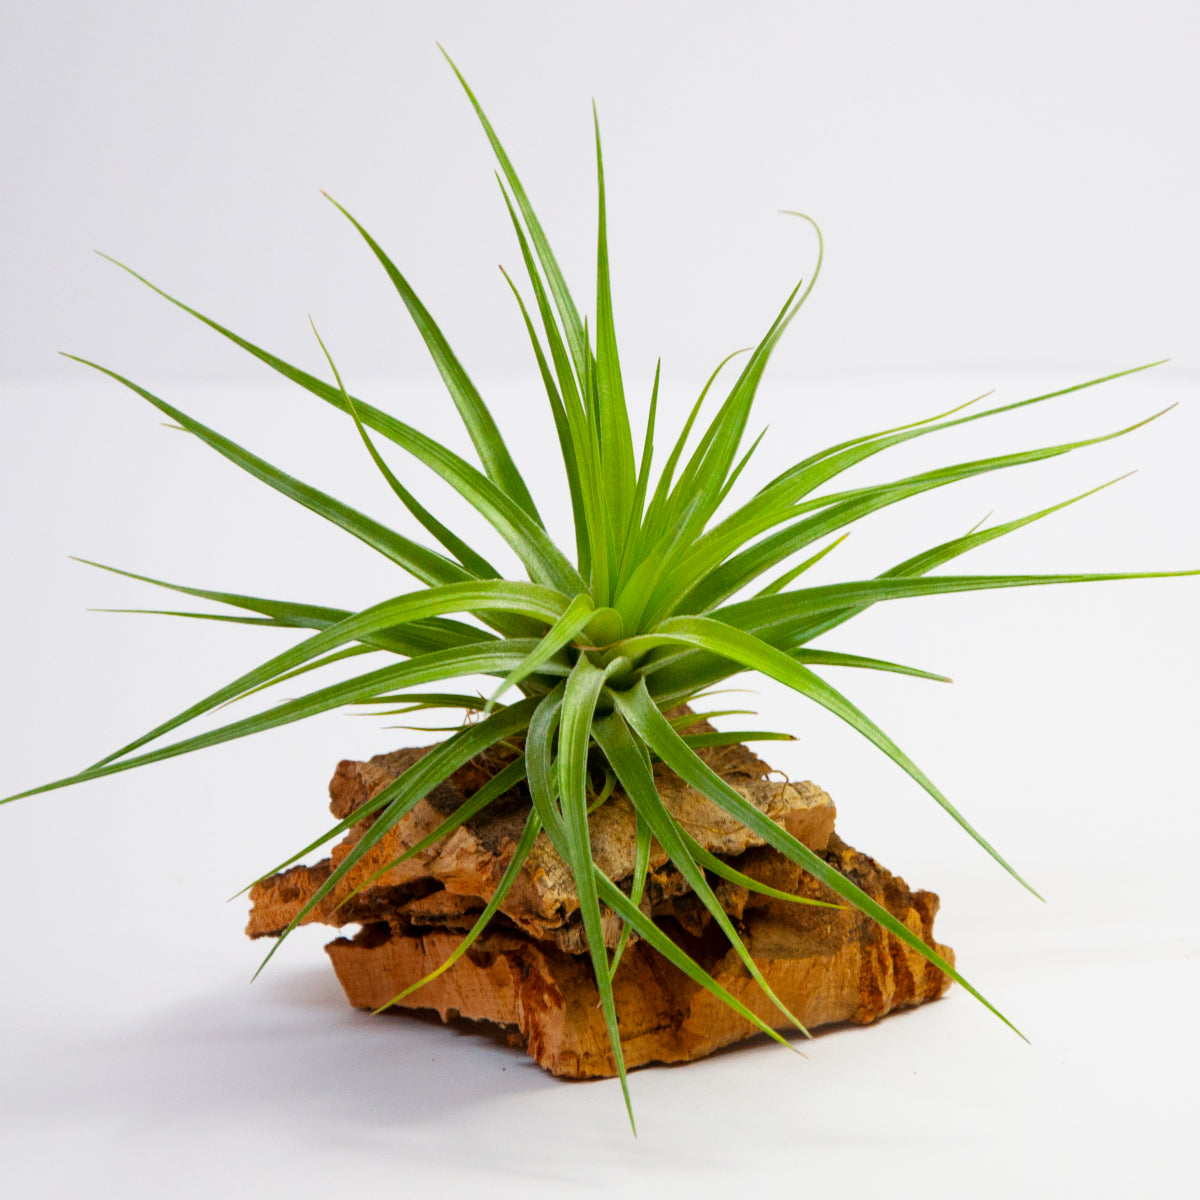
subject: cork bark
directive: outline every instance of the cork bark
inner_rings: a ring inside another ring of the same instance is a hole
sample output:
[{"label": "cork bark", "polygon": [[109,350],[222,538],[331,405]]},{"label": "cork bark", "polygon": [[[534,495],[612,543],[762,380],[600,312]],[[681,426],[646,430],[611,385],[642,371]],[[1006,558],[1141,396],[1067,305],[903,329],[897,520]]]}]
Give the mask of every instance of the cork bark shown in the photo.
[{"label": "cork bark", "polygon": [[[438,967],[459,943],[493,893],[520,836],[530,804],[523,786],[503,797],[442,842],[398,865],[391,865],[505,764],[504,752],[475,759],[424,798],[304,920],[362,927],[354,938],[339,937],[326,948],[351,1005],[374,1010]],[[616,1072],[569,872],[543,835],[490,926],[452,968],[396,1006],[498,1024],[542,1066],[560,1077],[606,1076]],[[853,908],[823,908],[776,899],[720,880],[713,889],[778,998],[810,1029],[836,1022],[869,1023],[894,1010],[938,997],[950,982],[919,955]],[[755,1028],[637,938],[631,939],[613,983],[627,1066],[691,1060],[756,1034]],[[812,784],[773,779],[771,770],[743,746],[701,750],[702,756],[741,794],[843,873],[952,963],[953,952],[932,940],[938,897],[911,889],[873,860],[846,845],[833,833],[836,811],[830,797]],[[790,1029],[787,1019],[766,999],[711,918],[655,843],[643,909],[725,988],[773,1028]],[[665,806],[698,842],[751,878],[794,896],[837,901],[827,889],[661,766],[655,776]],[[354,826],[325,863],[292,868],[255,886],[248,935],[278,936],[368,827],[370,819]],[[426,753],[427,747],[339,765],[330,785],[331,810],[343,819]],[[590,817],[593,858],[619,885],[633,874],[634,816],[628,800],[617,792]],[[605,908],[605,941],[615,947],[621,922]],[[377,872],[379,876],[351,898],[350,893]]]}]

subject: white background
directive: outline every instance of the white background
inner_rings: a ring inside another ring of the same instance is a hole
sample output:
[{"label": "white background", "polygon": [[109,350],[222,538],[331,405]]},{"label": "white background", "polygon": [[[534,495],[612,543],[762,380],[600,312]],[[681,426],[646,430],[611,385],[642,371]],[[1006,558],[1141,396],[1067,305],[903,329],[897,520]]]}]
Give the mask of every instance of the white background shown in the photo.
[{"label": "white background", "polygon": [[[1196,9],[1180,4],[840,5],[455,5],[433,17],[410,6],[48,4],[4,6],[0,30],[2,317],[0,756],[3,794],[81,767],[284,644],[275,633],[82,612],[85,607],[155,607],[169,596],[68,562],[73,553],[185,583],[359,608],[409,585],[387,563],[171,431],[137,398],[53,356],[60,348],[100,358],[287,468],[385,519],[395,510],[343,418],[289,389],[88,252],[101,247],[294,361],[320,365],[304,316],[314,314],[352,387],[461,449],[465,441],[387,281],[317,188],[328,188],[376,232],[441,320],[530,473],[553,454],[521,329],[495,263],[518,265],[485,144],[434,40],[454,53],[507,141],[581,299],[591,285],[594,208],[589,99],[596,96],[605,134],[618,326],[630,396],[644,396],[659,353],[664,356],[663,428],[672,428],[717,357],[757,336],[811,260],[811,239],[777,208],[801,208],[821,218],[831,247],[821,285],[777,356],[759,407],[766,472],[841,438],[932,413],[994,386],[1009,400],[1170,354],[1159,370],[901,450],[860,470],[860,480],[1113,430],[1178,401],[1164,421],[1114,443],[931,496],[865,524],[822,568],[824,580],[873,573],[996,512],[1002,521],[1140,467],[1133,479],[963,562],[973,571],[1183,569],[1200,563],[1194,448],[1199,438]],[[937,935],[957,948],[961,969],[1031,1037],[1027,1048],[964,994],[880,1025],[819,1036],[806,1062],[757,1044],[684,1069],[639,1071],[631,1080],[641,1139],[630,1139],[615,1084],[563,1085],[483,1035],[350,1012],[309,929],[248,989],[262,947],[240,938],[245,903],[223,898],[321,829],[324,785],[338,757],[366,757],[411,737],[344,714],[0,811],[5,948],[0,1007],[0,1182],[20,1196],[327,1194],[334,1186],[533,1196],[684,1183],[703,1196],[754,1184],[888,1189],[889,1194],[1188,1195],[1196,986],[1196,581],[1172,580],[934,599],[876,608],[827,644],[946,671],[953,688],[889,678],[837,677],[1048,897],[1042,906],[1006,877],[909,781],[834,720],[766,686],[755,700],[764,724],[801,735],[768,758],[834,794],[844,837],[944,900]],[[551,470],[534,487],[564,533],[561,478]],[[446,510],[465,534],[475,516],[451,495]]]}]

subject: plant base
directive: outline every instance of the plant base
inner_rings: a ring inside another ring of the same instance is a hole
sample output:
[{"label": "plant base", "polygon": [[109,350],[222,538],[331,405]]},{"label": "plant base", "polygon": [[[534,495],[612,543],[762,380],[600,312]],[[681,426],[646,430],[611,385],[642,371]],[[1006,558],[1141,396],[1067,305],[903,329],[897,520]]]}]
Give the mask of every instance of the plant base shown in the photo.
[{"label": "plant base", "polygon": [[[487,931],[450,970],[398,1004],[397,1008],[435,1010],[444,1021],[460,1017],[505,1026],[512,1041],[553,1074],[577,1079],[616,1074],[589,959],[508,931]],[[770,901],[743,916],[741,932],[748,948],[777,995],[809,1029],[840,1022],[869,1023],[894,1010],[939,997],[949,984],[944,975],[856,910],[836,911]],[[689,1061],[758,1034],[752,1026],[640,941],[630,946],[613,982],[627,1067]],[[374,1010],[437,967],[454,949],[462,935],[446,932],[400,933],[384,922],[366,926],[354,939],[340,938],[325,947],[351,1005]],[[872,860],[834,839],[826,857],[930,944],[938,898],[930,892],[913,892]],[[720,983],[766,1022],[784,1031],[790,1027],[765,998],[717,930],[698,938],[684,938],[685,947]],[[935,948],[953,963],[953,953],[942,945]]]},{"label": "plant base", "polygon": [[[375,1010],[442,964],[470,928],[512,853],[529,802],[518,794],[463,826],[440,846],[388,871],[339,908],[349,891],[428,833],[501,764],[475,761],[426,798],[348,884],[314,909],[305,920],[362,925],[358,936],[334,940],[326,949],[351,1005]],[[561,1077],[613,1076],[615,1068],[571,889],[548,845],[535,854],[495,920],[454,966],[395,1006],[499,1025],[543,1067]],[[808,1029],[841,1022],[867,1024],[896,1009],[935,999],[949,987],[947,977],[858,911],[790,903],[722,882],[716,892],[776,995]],[[630,941],[613,984],[627,1066],[692,1060],[757,1034],[756,1029],[636,938]],[[833,831],[834,805],[819,788],[772,781],[765,765],[742,746],[710,751],[713,768],[953,963],[953,952],[932,939],[938,896],[909,888],[875,861],[843,843]],[[710,974],[763,1020],[782,1031],[792,1027],[762,994],[717,927],[656,847],[646,897],[649,914]],[[663,800],[693,836],[751,878],[790,894],[831,901],[837,897],[781,855],[721,821],[717,809],[666,772],[658,781]],[[266,880],[252,891],[251,937],[277,935],[328,875],[330,862],[295,868]],[[340,764],[331,786],[332,810],[343,817],[402,772],[423,750]],[[618,882],[632,872],[632,832],[619,794],[594,814],[591,828],[594,856]],[[606,926],[606,939],[615,946],[620,927],[614,917]],[[360,828],[333,852],[335,863],[361,833]]]}]

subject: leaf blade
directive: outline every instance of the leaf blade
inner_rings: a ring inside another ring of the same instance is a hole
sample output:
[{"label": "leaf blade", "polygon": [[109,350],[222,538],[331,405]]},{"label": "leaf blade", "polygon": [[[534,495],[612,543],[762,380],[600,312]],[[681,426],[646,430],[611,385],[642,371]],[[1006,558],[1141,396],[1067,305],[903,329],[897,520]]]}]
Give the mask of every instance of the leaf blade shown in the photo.
[{"label": "leaf blade", "polygon": [[1035,896],[1042,897],[965,817],[884,731],[840,693],[790,656],[752,635],[713,618],[672,618],[663,624],[655,635],[716,653],[746,668],[760,671],[814,701],[844,721],[870,741],[925,790],[994,860]]},{"label": "leaf blade", "polygon": [[663,718],[642,686],[635,693],[615,695],[618,709],[653,750],[683,779],[746,825],[771,845],[887,930],[964,988],[1025,1041],[1024,1035],[951,965],[885,909],[785,830],[746,801],[679,741],[678,737]]},{"label": "leaf blade", "polygon": [[328,194],[327,199],[348,219],[365,241],[384,269],[409,312],[447,387],[489,478],[541,527],[541,520],[523,477],[517,467],[489,410],[433,318],[407,281],[381,247],[353,215]]}]

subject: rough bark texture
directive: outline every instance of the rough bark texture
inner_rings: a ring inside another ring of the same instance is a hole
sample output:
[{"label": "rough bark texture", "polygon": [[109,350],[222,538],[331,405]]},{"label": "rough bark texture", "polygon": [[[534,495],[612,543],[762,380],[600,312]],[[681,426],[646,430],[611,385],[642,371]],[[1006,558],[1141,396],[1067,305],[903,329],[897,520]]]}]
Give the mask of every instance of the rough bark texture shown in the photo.
[{"label": "rough bark texture", "polygon": [[[303,921],[339,925],[387,920],[424,927],[468,928],[494,892],[521,835],[530,804],[524,784],[500,798],[442,842],[394,866],[397,858],[425,837],[511,759],[494,750],[470,762],[434,789],[365,856]],[[500,909],[501,916],[522,932],[575,954],[585,950],[576,894],[567,866],[542,832]],[[832,833],[836,811],[829,797],[813,784],[771,781],[769,768],[742,745],[701,750],[701,754],[740,794],[815,851],[823,849]],[[369,817],[334,848],[331,860],[314,867],[295,867],[256,886],[251,895],[254,905],[247,931],[251,937],[278,936],[372,823]],[[764,842],[660,764],[654,774],[665,807],[692,836],[712,853],[731,859]],[[427,753],[428,747],[402,750],[363,762],[341,761],[330,784],[331,811],[344,819]],[[634,868],[635,817],[628,799],[616,792],[589,820],[593,860],[615,881],[630,879]],[[652,894],[672,895],[686,887],[655,842],[651,856]],[[611,949],[618,943],[619,921],[606,912],[605,933]],[[379,876],[350,900],[350,893],[379,872]],[[691,728],[704,732],[712,729],[702,721]]]},{"label": "rough bark texture", "polygon": [[[326,948],[351,1005],[375,1009],[442,964],[493,893],[519,837],[530,804],[522,786],[505,796],[433,848],[390,866],[506,763],[491,753],[471,762],[433,791],[304,919],[334,925],[361,924],[357,937],[337,939]],[[583,1078],[616,1072],[578,917],[578,900],[565,865],[542,835],[491,926],[452,968],[402,1001],[400,1006],[499,1024],[544,1067],[558,1075]],[[897,1008],[935,998],[949,986],[945,976],[853,908],[830,909],[783,901],[722,881],[714,889],[766,978],[784,1004],[809,1028],[836,1022],[868,1023]],[[694,1059],[755,1034],[754,1027],[634,937],[613,983],[627,1066]],[[871,859],[844,844],[833,832],[835,810],[830,798],[813,784],[772,781],[769,770],[745,746],[700,751],[741,794],[803,841],[953,963],[953,951],[932,941],[937,896],[913,891]],[[788,1029],[788,1022],[765,998],[716,925],[655,842],[644,910],[723,986],[772,1027]],[[799,896],[835,901],[834,895],[661,766],[655,776],[665,805],[697,841],[761,884]],[[353,827],[328,861],[275,875],[253,889],[249,936],[278,936],[369,825],[369,819]],[[330,786],[332,812],[343,819],[421,757],[424,748],[339,765]],[[627,799],[617,793],[592,815],[590,831],[594,859],[618,884],[633,874],[634,815]],[[605,909],[605,941],[615,947],[621,923]],[[351,891],[378,871],[380,876],[347,901]]]}]

